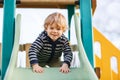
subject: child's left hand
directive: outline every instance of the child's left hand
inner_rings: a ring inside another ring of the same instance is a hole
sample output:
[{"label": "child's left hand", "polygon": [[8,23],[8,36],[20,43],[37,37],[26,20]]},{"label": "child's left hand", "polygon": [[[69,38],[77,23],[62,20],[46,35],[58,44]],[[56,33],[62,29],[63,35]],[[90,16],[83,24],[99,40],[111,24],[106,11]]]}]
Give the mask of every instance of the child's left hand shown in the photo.
[{"label": "child's left hand", "polygon": [[67,64],[65,63],[64,62],[61,68],[60,66],[60,72],[65,73],[71,72],[70,71],[70,70]]}]

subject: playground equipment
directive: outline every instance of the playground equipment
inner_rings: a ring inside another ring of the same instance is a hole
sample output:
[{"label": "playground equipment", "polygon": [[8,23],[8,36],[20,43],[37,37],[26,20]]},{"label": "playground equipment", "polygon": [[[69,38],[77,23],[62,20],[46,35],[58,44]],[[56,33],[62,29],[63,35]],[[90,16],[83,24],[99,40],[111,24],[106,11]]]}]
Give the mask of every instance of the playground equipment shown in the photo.
[{"label": "playground equipment", "polygon": [[[29,80],[31,79],[34,80],[34,79],[36,80],[39,78],[44,79],[43,75],[44,77],[45,75],[46,79],[52,78],[50,74],[54,71],[56,72],[52,74],[57,76],[54,77],[62,77],[63,76],[65,80],[77,80],[77,79],[81,80],[81,78],[88,77],[88,76],[88,72],[87,75],[86,73],[83,74],[83,72],[85,72],[84,69],[82,67],[80,70],[76,69],[77,68],[71,70],[72,73],[66,75],[58,72],[58,68],[46,68],[46,73],[48,74],[39,74],[33,73],[32,74],[31,69],[27,69],[17,68],[14,66],[13,65],[8,67],[8,63],[13,64],[15,65],[15,61],[14,63],[16,56],[12,54],[13,55],[12,57],[14,60],[12,63],[12,60],[9,58],[11,57],[11,53],[17,52],[18,48],[18,43],[16,40],[20,41],[19,40],[19,31],[20,26],[18,27],[17,28],[17,33],[13,31],[15,30],[16,32],[16,28],[14,26],[15,19],[14,17],[16,5],[18,9],[19,8],[63,8],[61,9],[66,8],[68,9],[68,14],[70,17],[68,17],[69,19],[69,25],[70,25],[71,16],[74,13],[73,8],[75,6],[75,0],[35,0],[16,0],[18,1],[12,0],[4,0],[4,6],[3,5],[3,0],[0,0],[0,7],[4,7],[4,18],[3,31],[2,53],[2,66],[1,77],[2,77],[0,80],[3,80],[5,74],[5,80],[7,79],[9,80],[10,77],[14,79],[10,79],[11,80],[18,79],[18,78],[22,80],[28,79],[27,75],[32,76]],[[97,29],[93,28],[94,36],[94,41],[96,44],[96,41],[100,43],[101,51],[101,58],[95,55],[95,67],[96,67],[101,70],[98,72],[100,80],[120,80],[120,66],[119,62],[120,56],[120,50],[119,50],[106,39]],[[90,0],[80,0],[80,2],[76,2],[77,4],[79,3],[80,5],[81,21],[82,27],[81,25],[82,31],[82,36],[81,36],[83,40],[82,42],[84,45],[84,50],[82,47],[83,53],[85,48],[85,50],[88,58],[92,66],[94,66],[93,63],[92,53],[92,49],[87,49],[87,47],[92,47],[92,42],[91,38],[93,37],[88,35],[89,34],[91,35],[91,30],[92,32],[91,25],[91,4],[92,4],[92,13],[94,13],[96,5],[96,0],[92,0],[92,3],[91,2],[90,4]],[[117,66],[117,74],[115,71],[111,70],[110,60],[113,56],[116,60]],[[96,77],[94,76],[94,72],[90,70],[90,72],[93,73],[93,75],[91,74],[89,76],[91,76]],[[20,16],[19,14],[18,17],[16,20],[19,22]],[[13,48],[13,44],[15,45],[16,43],[16,48]],[[88,65],[89,63],[87,64],[86,62],[82,64]],[[86,44],[89,43],[89,38],[91,44]],[[18,35],[18,36],[14,38],[17,34]],[[73,77],[68,77],[70,76],[75,76]],[[90,54],[88,53],[90,50]],[[6,73],[6,69],[8,69],[7,71]],[[81,75],[85,75],[86,76],[83,76]],[[14,3],[17,3],[17,6],[16,4]],[[15,24],[19,24],[17,23],[15,23]],[[88,32],[88,34],[85,33]],[[13,57],[13,56],[15,57],[14,59]],[[80,58],[81,59],[85,57]],[[76,31],[79,32],[81,31]],[[11,74],[8,73],[10,72]],[[88,23],[88,27],[87,25]],[[14,40],[15,38],[15,42]],[[88,68],[90,68],[89,66]],[[22,73],[23,75],[21,75]],[[24,77],[25,75],[25,79]],[[55,79],[57,78],[53,78]],[[83,78],[82,80],[84,80]],[[96,79],[92,79],[94,80]],[[88,36],[85,36],[86,35]],[[89,46],[86,46],[87,45]],[[23,73],[24,71],[24,74]],[[56,75],[57,74],[59,75]]]},{"label": "playground equipment", "polygon": [[[75,24],[76,32],[77,36],[76,36],[78,40],[78,49],[80,54],[79,55],[81,63],[79,64],[81,64],[80,68],[72,68],[70,73],[66,74],[61,73],[57,70],[59,70],[59,68],[45,68],[45,72],[41,74],[37,73],[33,73],[32,70],[33,69],[26,68],[28,69],[20,68],[16,68],[16,66],[17,54],[19,49],[19,45],[20,27],[19,22],[16,22],[17,26],[15,28],[15,36],[13,49],[12,54],[9,65],[7,70],[6,75],[4,80],[15,80],[19,78],[21,80],[48,80],[50,79],[55,80],[68,80],[66,79],[71,80],[98,80],[96,75],[93,69],[88,60],[82,44],[81,37],[79,20],[77,19],[77,15],[73,16],[75,17]],[[20,21],[20,15],[18,15],[17,21]]]},{"label": "playground equipment", "polygon": [[[46,73],[44,74],[40,74],[34,73],[30,70],[32,69],[24,69],[18,68],[10,69],[9,70],[10,66],[8,67],[9,61],[12,62],[11,58],[10,60],[11,54],[12,53],[13,55],[14,51],[14,47],[13,44],[16,44],[14,40],[14,39],[16,32],[15,32],[16,30],[14,25],[15,20],[14,18],[15,10],[16,6],[16,0],[4,0],[4,17],[3,30],[2,55],[2,69],[1,74],[2,80],[4,79],[5,73],[7,74],[6,75],[5,80],[11,80],[18,79],[18,78],[22,80],[26,79],[31,80],[35,79],[36,80],[40,79],[45,80],[51,79],[56,80],[90,80],[97,80],[97,78],[95,74],[91,68],[93,67],[94,67],[93,57],[92,38],[92,32],[91,15],[91,1],[89,0],[81,0],[77,2],[80,4],[81,21],[82,41],[83,45],[87,55],[88,59],[90,63],[90,64],[86,63],[85,64],[83,59],[83,64],[88,66],[89,65],[89,67],[81,68],[82,69],[76,68],[78,69],[73,69],[72,68],[71,73],[67,74],[58,73],[58,69],[57,68],[53,68],[47,69],[46,67]],[[46,0],[34,0],[36,1],[30,0],[22,0],[17,2],[17,3],[19,3],[18,6],[22,5],[21,6],[25,5],[30,7],[34,3],[36,4],[33,6],[39,7],[50,8],[51,5],[51,8],[67,8],[68,10],[68,18],[69,24],[70,26],[70,21],[72,16],[74,13],[75,0],[51,0],[53,1],[49,0],[45,1]],[[13,75],[8,73],[9,71],[13,70]],[[53,77],[49,74],[53,73],[54,76]],[[89,69],[91,74],[90,75],[86,74],[89,73]],[[29,77],[26,75],[29,75],[29,76],[33,75],[33,77]],[[59,79],[57,78],[60,76],[63,76]],[[8,68],[7,72],[6,71],[7,67]],[[43,6],[43,3],[46,4]],[[90,65],[92,65],[92,67],[90,67]],[[14,75],[15,73],[17,75]],[[9,10],[9,15],[8,13]],[[70,30],[69,33],[70,35]],[[16,48],[15,51],[17,50]],[[87,61],[86,59],[85,61]],[[25,75],[23,74],[27,74]],[[58,75],[56,75],[57,73]],[[70,39],[70,36],[69,37]]]},{"label": "playground equipment", "polygon": [[[100,52],[94,52],[98,54],[98,53],[101,54],[101,57],[100,57],[96,55],[95,56],[95,67],[99,68],[100,70],[99,74],[100,78],[100,80],[120,80],[120,50],[116,48],[113,44],[102,35],[98,30],[94,28],[93,30],[94,34],[94,42],[99,44],[96,46],[100,46],[98,47],[99,51]],[[114,67],[117,71],[114,71],[112,67],[113,64],[111,63],[113,63],[115,64],[113,65],[117,67]],[[112,58],[114,58],[114,62],[113,62],[112,62]]]}]

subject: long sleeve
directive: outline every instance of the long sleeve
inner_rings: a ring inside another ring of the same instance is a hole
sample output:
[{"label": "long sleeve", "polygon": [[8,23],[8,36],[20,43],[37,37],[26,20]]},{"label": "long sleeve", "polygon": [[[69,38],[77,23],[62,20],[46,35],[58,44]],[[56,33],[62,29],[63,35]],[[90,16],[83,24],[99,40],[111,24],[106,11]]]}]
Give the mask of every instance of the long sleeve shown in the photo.
[{"label": "long sleeve", "polygon": [[69,42],[67,39],[64,44],[64,50],[63,48],[64,52],[63,50],[64,56],[64,62],[68,64],[69,67],[72,60],[73,56],[72,51],[70,47]]},{"label": "long sleeve", "polygon": [[37,54],[40,53],[40,52],[43,47],[43,42],[41,38],[41,36],[39,36],[32,44],[29,50],[29,56],[30,64],[34,64],[39,62],[38,61]]}]

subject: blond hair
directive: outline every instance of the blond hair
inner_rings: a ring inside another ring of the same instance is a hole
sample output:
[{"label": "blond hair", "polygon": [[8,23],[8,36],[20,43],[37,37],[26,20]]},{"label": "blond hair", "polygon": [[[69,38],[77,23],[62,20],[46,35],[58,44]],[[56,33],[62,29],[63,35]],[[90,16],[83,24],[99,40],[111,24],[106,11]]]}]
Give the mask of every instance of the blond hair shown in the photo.
[{"label": "blond hair", "polygon": [[66,20],[65,17],[60,13],[56,12],[51,14],[45,19],[44,27],[46,30],[48,26],[54,24],[58,25],[55,27],[61,27],[63,31],[64,32],[65,32],[67,28]]}]

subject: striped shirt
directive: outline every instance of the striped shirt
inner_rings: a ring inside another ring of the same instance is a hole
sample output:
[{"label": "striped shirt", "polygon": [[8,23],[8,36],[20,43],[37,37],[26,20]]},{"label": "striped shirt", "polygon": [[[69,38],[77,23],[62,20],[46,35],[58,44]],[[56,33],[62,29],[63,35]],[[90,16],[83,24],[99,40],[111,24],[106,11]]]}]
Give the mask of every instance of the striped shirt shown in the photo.
[{"label": "striped shirt", "polygon": [[59,59],[61,56],[63,51],[64,55],[63,53],[64,59],[64,63],[67,63],[69,67],[72,60],[72,56],[73,56],[69,43],[68,39],[64,36],[66,35],[63,35],[55,41],[52,41],[50,37],[48,36],[46,31],[43,31],[38,37],[32,44],[29,50],[29,54],[30,64],[34,64],[36,63],[40,64],[41,63],[51,63],[49,62],[53,59]]}]

